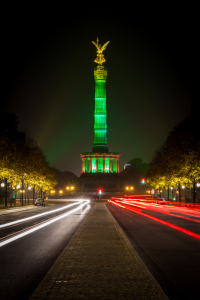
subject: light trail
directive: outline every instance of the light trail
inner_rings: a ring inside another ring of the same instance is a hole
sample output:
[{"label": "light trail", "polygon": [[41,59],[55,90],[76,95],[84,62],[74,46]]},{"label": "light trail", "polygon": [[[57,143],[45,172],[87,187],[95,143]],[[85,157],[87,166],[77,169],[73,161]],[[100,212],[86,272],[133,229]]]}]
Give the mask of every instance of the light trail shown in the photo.
[{"label": "light trail", "polygon": [[189,214],[187,210],[182,210],[181,208],[181,212],[179,207],[169,207],[157,204],[147,203],[148,202],[143,203],[139,202],[139,205],[135,199],[131,201],[129,200],[124,200],[120,202],[122,203],[136,207],[140,207],[140,208],[148,210],[153,211],[164,214],[184,219],[195,222],[200,223],[200,220],[195,219],[187,217],[182,214],[184,214],[188,216],[191,216],[195,218],[200,218],[196,211],[195,214],[190,213]]},{"label": "light trail", "polygon": [[160,219],[149,215],[144,213],[142,213],[142,209],[130,207],[127,207],[127,205],[120,205],[120,204],[115,202],[111,200],[109,200],[107,201],[113,203],[113,204],[121,207],[134,212],[141,215],[146,217],[163,224],[168,226],[179,231],[189,235],[198,239],[200,239],[200,235],[192,232],[181,227],[175,225],[166,221]]},{"label": "light trail", "polygon": [[77,208],[70,210],[71,211],[65,213],[60,216],[56,217],[55,218],[45,222],[44,223],[39,225],[24,232],[23,233],[17,234],[15,236],[8,239],[0,243],[0,247],[1,247],[16,240],[29,234],[53,223],[77,211],[90,202],[89,200],[83,200],[81,201],[85,203],[80,204]]},{"label": "light trail", "polygon": [[43,213],[39,214],[29,217],[21,219],[7,223],[0,225],[0,229],[3,228],[19,223],[31,220],[32,219],[36,218],[49,214],[59,211],[64,210],[68,208],[78,204],[79,203],[81,203],[85,200],[79,199],[75,199],[77,200],[67,200],[70,201],[77,201],[77,203],[72,203],[74,204],[67,205],[63,207],[53,210]]}]

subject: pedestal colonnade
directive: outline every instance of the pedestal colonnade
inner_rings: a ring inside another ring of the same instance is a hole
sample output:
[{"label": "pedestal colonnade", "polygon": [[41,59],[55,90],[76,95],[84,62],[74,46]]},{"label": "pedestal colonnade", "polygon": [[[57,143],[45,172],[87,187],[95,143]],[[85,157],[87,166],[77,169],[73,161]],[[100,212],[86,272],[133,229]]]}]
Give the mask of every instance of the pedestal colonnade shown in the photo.
[{"label": "pedestal colonnade", "polygon": [[119,173],[119,160],[120,154],[116,153],[97,153],[92,152],[88,153],[83,153],[81,154],[82,162],[82,173]]}]

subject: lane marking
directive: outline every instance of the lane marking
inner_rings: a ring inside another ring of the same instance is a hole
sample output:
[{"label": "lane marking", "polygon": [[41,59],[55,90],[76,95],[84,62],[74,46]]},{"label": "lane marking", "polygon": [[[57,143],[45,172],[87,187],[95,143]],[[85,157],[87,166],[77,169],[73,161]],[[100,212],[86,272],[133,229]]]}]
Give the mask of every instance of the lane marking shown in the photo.
[{"label": "lane marking", "polygon": [[84,206],[90,202],[90,200],[81,200],[85,202],[84,203],[79,205],[77,208],[70,210],[70,211],[65,213],[60,216],[56,217],[55,218],[37,226],[22,233],[18,234],[13,237],[6,240],[0,243],[0,247],[1,247],[18,239],[27,235],[44,227],[55,222],[56,221],[61,219],[77,211]]},{"label": "lane marking", "polygon": [[58,209],[53,210],[43,213],[39,214],[29,217],[18,220],[11,222],[0,225],[0,229],[3,228],[19,223],[23,222],[36,218],[49,214],[59,211],[66,209],[69,207],[76,205],[79,203],[81,203],[85,200],[77,199],[75,200],[69,200],[72,201],[77,201],[77,203],[70,204],[66,206],[62,207]]}]

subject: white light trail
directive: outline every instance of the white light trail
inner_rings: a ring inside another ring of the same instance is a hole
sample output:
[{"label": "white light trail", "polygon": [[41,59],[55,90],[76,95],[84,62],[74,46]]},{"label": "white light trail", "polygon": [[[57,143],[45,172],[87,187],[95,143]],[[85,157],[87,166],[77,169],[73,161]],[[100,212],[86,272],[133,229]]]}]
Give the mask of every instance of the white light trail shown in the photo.
[{"label": "white light trail", "polygon": [[[20,234],[16,235],[15,236],[4,241],[0,243],[0,247],[1,247],[7,244],[12,242],[13,241],[18,239],[29,234],[42,228],[52,223],[69,215],[77,211],[85,205],[89,203],[91,201],[87,200],[84,200],[85,202],[77,207],[77,208],[71,210],[62,215],[57,217],[52,220],[46,222],[35,227]],[[81,200],[82,202],[84,201],[82,200]]]},{"label": "white light trail", "polygon": [[75,200],[68,200],[71,201],[77,201],[77,203],[75,203],[62,207],[58,209],[53,210],[43,213],[39,214],[29,217],[21,219],[8,223],[7,223],[0,225],[0,229],[3,228],[19,223],[30,220],[36,218],[49,214],[66,209],[69,207],[76,205],[79,203],[82,203],[84,201],[90,201],[88,200],[77,199]]}]

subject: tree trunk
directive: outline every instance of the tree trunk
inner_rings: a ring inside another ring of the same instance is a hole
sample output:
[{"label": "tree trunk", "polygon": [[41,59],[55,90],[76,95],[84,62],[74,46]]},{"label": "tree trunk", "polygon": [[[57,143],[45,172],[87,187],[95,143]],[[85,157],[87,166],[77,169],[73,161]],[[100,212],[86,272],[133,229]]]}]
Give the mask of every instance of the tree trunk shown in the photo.
[{"label": "tree trunk", "polygon": [[169,184],[168,186],[168,202],[169,200]]},{"label": "tree trunk", "polygon": [[24,183],[22,179],[22,181],[22,207],[23,205],[23,195]]},{"label": "tree trunk", "polygon": [[193,182],[193,202],[196,203],[196,194],[195,183],[195,179]]},{"label": "tree trunk", "polygon": [[7,207],[7,177],[5,180],[5,207]]}]

